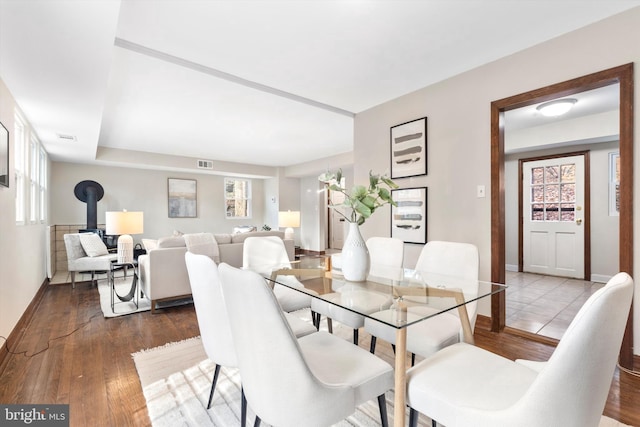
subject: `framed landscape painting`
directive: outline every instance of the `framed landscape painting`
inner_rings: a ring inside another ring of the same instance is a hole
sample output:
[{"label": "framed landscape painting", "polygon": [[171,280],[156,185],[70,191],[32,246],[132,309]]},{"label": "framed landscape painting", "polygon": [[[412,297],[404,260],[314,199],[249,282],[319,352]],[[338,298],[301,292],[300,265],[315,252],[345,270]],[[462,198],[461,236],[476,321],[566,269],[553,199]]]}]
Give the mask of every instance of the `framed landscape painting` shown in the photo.
[{"label": "framed landscape painting", "polygon": [[391,139],[390,143],[391,149],[391,179],[423,175],[427,175],[427,138],[426,134],[427,126],[427,117],[426,117],[391,127],[390,133]]},{"label": "framed landscape painting", "polygon": [[197,180],[184,179],[168,178],[168,212],[169,218],[195,218],[197,215]]},{"label": "framed landscape painting", "polygon": [[392,206],[391,225],[391,237],[402,239],[406,243],[410,243],[425,244],[427,240],[427,187],[420,187],[416,188],[398,189],[392,191],[392,197],[398,206]]},{"label": "framed landscape painting", "polygon": [[1,122],[0,125],[0,185],[4,186],[9,187],[9,134],[7,130]]}]

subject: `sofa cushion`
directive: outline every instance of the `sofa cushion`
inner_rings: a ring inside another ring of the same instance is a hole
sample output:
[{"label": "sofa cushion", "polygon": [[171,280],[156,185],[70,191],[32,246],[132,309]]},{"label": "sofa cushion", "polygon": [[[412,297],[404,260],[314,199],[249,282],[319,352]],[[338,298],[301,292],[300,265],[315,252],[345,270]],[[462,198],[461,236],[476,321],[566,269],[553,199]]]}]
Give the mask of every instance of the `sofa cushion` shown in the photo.
[{"label": "sofa cushion", "polygon": [[181,247],[185,247],[186,245],[183,237],[181,236],[168,236],[170,237],[165,237],[158,239],[158,248],[166,248]]},{"label": "sofa cushion", "polygon": [[106,246],[98,234],[92,233],[84,233],[80,235],[80,242],[85,253],[90,257],[95,257],[105,255],[109,253]]},{"label": "sofa cushion", "polygon": [[247,238],[251,237],[255,237],[276,236],[284,239],[284,233],[281,231],[255,231],[257,232],[252,232],[237,234],[232,235],[231,243],[240,243],[244,242]]},{"label": "sofa cushion", "polygon": [[217,243],[220,244],[230,244],[232,240],[232,235],[230,234],[215,234],[214,236]]},{"label": "sofa cushion", "polygon": [[193,253],[207,256],[213,260],[216,264],[220,264],[220,256],[217,242],[216,241],[211,233],[196,233],[192,234],[185,234],[184,237],[185,242],[188,251]]}]

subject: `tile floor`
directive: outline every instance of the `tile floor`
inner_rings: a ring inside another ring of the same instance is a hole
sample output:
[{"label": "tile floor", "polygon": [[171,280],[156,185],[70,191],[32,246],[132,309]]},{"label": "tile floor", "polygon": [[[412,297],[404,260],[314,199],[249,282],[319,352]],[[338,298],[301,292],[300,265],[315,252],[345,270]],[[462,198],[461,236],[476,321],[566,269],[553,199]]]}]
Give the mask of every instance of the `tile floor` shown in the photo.
[{"label": "tile floor", "polygon": [[556,339],[560,339],[578,311],[591,294],[606,284],[601,283],[558,277],[539,275],[528,273],[507,272],[506,281],[509,286],[506,292],[506,325],[511,327]]}]

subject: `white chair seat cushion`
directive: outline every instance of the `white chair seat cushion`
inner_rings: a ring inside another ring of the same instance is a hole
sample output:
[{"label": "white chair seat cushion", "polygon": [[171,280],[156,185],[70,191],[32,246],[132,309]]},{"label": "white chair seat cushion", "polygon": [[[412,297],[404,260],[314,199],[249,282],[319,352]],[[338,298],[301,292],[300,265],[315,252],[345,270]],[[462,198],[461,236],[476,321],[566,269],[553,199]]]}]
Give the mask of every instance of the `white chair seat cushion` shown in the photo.
[{"label": "white chair seat cushion", "polygon": [[[364,326],[364,316],[357,313],[371,313],[383,310],[391,305],[392,301],[391,296],[375,292],[360,289],[337,292],[322,295],[322,299],[314,298],[311,304],[311,309],[316,312],[352,328],[356,329]],[[344,307],[352,308],[355,312],[345,309]],[[339,303],[343,307],[335,305]]]},{"label": "white chair seat cushion", "polygon": [[316,328],[312,324],[308,322],[303,320],[296,316],[285,312],[284,315],[290,326],[295,336],[299,338],[313,333],[317,332]]},{"label": "white chair seat cushion", "polygon": [[84,233],[79,235],[80,242],[85,253],[90,257],[95,257],[105,255],[109,253],[106,246],[98,234],[92,233]]},{"label": "white chair seat cushion", "polygon": [[520,399],[537,376],[537,372],[525,366],[466,343],[457,343],[446,348],[407,371],[407,404],[422,413],[428,413],[441,424],[451,427],[462,425],[473,425],[473,415],[475,411],[498,410],[510,407]]},{"label": "white chair seat cushion", "polygon": [[[310,307],[312,300],[311,294],[317,295],[317,292],[311,290],[305,289],[304,285],[294,276],[281,275],[277,277],[278,283],[283,283],[289,285],[287,286],[276,284],[273,289],[277,299],[281,307],[284,312],[291,312]],[[301,291],[295,290],[300,289]]]},{"label": "white chair seat cushion", "polygon": [[111,262],[117,260],[117,254],[109,254],[105,255],[92,257],[83,257],[69,262],[70,267],[71,267],[70,271],[109,271]]},{"label": "white chair seat cushion", "polygon": [[[426,357],[447,346],[459,342],[461,325],[459,318],[449,312],[445,312],[407,327],[407,351]],[[372,335],[395,345],[396,337],[396,329],[381,322],[367,317],[364,326],[366,331]],[[438,311],[432,308],[416,306],[408,308],[407,317],[407,322],[415,321],[427,314]],[[391,308],[374,314],[376,318],[388,320],[397,315]]]},{"label": "white chair seat cushion", "polygon": [[378,396],[393,388],[394,384],[394,372],[392,367],[386,362],[365,350],[347,341],[323,331],[300,338],[298,342],[305,360],[315,377],[324,384],[338,386],[350,385],[354,389],[356,406],[371,399],[371,396]]}]

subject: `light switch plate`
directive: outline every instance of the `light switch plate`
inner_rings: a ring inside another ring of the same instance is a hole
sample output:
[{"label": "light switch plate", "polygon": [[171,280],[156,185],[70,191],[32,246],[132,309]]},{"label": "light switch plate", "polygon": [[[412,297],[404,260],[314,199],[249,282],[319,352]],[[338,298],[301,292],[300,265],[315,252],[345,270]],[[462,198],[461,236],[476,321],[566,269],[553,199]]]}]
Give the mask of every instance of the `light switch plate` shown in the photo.
[{"label": "light switch plate", "polygon": [[484,198],[485,196],[485,186],[483,185],[478,185],[477,188],[477,197],[480,198]]}]

